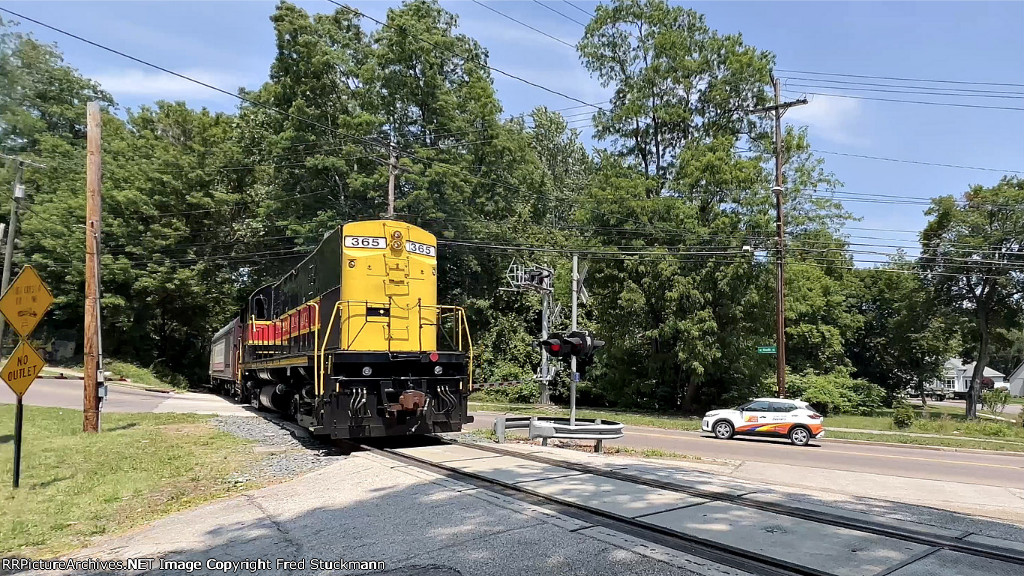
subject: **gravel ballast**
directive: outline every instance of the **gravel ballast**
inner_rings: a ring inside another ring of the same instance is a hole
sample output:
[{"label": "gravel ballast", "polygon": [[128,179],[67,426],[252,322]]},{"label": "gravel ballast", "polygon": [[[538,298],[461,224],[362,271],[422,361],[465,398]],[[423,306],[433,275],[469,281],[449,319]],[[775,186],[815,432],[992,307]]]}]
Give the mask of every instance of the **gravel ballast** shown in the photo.
[{"label": "gravel ballast", "polygon": [[240,484],[256,481],[271,481],[295,477],[325,467],[341,460],[346,457],[340,450],[312,438],[304,437],[296,437],[280,418],[269,414],[262,417],[242,416],[220,416],[212,419],[211,423],[219,429],[232,435],[257,443],[253,448],[254,458],[248,469],[241,472],[231,479]]}]

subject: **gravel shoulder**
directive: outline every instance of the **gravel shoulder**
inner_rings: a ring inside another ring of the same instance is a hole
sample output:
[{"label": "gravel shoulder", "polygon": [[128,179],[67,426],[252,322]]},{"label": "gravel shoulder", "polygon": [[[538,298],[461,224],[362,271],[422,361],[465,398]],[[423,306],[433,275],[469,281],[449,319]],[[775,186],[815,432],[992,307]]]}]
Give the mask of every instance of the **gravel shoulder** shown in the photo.
[{"label": "gravel shoulder", "polygon": [[211,419],[210,423],[217,428],[234,436],[254,442],[253,451],[255,457],[247,468],[235,474],[231,479],[236,485],[252,484],[259,485],[290,479],[326,467],[347,457],[342,451],[317,440],[306,437],[297,437],[286,427],[281,419],[271,414],[262,417],[240,416],[221,416]]}]

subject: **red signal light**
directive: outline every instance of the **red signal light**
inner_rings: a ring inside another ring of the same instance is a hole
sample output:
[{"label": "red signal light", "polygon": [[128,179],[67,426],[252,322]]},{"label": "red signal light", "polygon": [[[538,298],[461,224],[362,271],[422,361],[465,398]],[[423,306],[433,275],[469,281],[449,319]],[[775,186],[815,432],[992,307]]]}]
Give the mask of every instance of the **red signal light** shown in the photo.
[{"label": "red signal light", "polygon": [[429,354],[429,358],[431,362],[437,362],[439,358],[439,356],[437,352],[432,352]]},{"label": "red signal light", "polygon": [[551,344],[549,349],[553,352],[557,352],[560,351],[562,345],[558,344]]}]

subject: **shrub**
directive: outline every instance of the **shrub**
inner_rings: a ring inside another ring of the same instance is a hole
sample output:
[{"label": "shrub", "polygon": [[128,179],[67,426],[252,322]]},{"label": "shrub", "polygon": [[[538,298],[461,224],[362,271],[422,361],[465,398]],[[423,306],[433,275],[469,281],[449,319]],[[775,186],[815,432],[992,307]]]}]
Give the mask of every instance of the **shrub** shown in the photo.
[{"label": "shrub", "polygon": [[523,382],[518,384],[488,388],[481,392],[482,400],[487,402],[521,404],[534,404],[540,400],[539,385],[535,382]]},{"label": "shrub", "polygon": [[914,414],[913,410],[909,404],[905,402],[901,402],[894,406],[892,421],[894,426],[899,429],[905,429],[910,427],[914,421]]},{"label": "shrub", "polygon": [[1010,400],[1010,394],[1008,390],[1000,388],[984,391],[981,396],[981,401],[983,409],[987,410],[995,414],[1000,415],[1004,412],[1006,406]]},{"label": "shrub", "polygon": [[789,395],[807,402],[825,415],[844,413],[863,414],[870,414],[882,407],[885,397],[885,391],[879,386],[869,382],[852,378],[847,370],[840,369],[832,373],[820,374],[810,371],[797,375],[792,375],[789,379]]}]

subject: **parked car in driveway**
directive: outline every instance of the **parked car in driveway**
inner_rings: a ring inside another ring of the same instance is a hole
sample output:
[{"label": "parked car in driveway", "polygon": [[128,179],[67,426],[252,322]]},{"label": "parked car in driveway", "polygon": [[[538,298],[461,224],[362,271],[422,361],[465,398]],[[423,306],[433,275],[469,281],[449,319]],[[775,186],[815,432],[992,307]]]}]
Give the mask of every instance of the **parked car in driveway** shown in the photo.
[{"label": "parked car in driveway", "polygon": [[702,430],[713,433],[718,439],[729,439],[736,435],[742,435],[776,437],[787,437],[796,446],[806,446],[811,439],[824,436],[823,416],[815,411],[810,405],[803,401],[777,398],[759,398],[735,408],[708,411],[702,421]]}]

